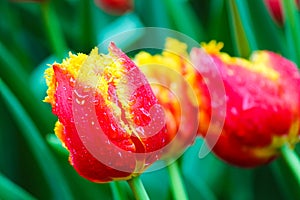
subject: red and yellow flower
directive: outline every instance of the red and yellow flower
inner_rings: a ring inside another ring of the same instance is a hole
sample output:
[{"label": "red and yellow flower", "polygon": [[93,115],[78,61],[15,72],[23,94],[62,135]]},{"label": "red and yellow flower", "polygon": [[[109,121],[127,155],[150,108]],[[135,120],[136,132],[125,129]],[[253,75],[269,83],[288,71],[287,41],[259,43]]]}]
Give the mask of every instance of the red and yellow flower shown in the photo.
[{"label": "red and yellow flower", "polygon": [[[72,54],[60,64],[55,63],[45,71],[48,88],[45,101],[51,104],[53,113],[59,117],[55,127],[55,133],[70,153],[69,160],[71,164],[80,175],[94,182],[106,182],[118,179],[126,180],[140,173],[160,157],[161,150],[167,143],[167,136],[163,110],[159,108],[158,101],[145,77],[132,61],[112,43],[109,47],[109,55],[99,54],[96,47],[89,55],[81,54],[76,55]],[[143,129],[152,124],[157,130],[150,135]]]},{"label": "red and yellow flower", "polygon": [[[224,44],[213,41],[203,45],[203,48],[210,57],[217,68],[223,81],[226,94],[226,113],[224,126],[221,133],[206,134],[206,132],[201,132],[212,149],[215,154],[224,160],[232,164],[244,167],[252,167],[270,162],[279,155],[280,149],[283,145],[288,144],[292,147],[299,141],[300,99],[300,74],[295,64],[281,56],[272,52],[266,51],[258,51],[254,53],[249,60],[235,57],[231,57],[227,54],[220,51]],[[191,55],[191,59],[194,63],[199,61],[202,54],[200,49],[193,49]],[[201,97],[211,105],[212,103],[209,95],[205,95]],[[204,83],[199,82],[199,87],[206,89]],[[220,137],[215,144],[212,142],[216,137]],[[220,125],[211,123],[211,126],[216,127]],[[205,115],[210,116],[208,111]]]},{"label": "red and yellow flower", "polygon": [[167,38],[165,48],[161,54],[152,55],[146,52],[141,52],[136,55],[134,59],[135,63],[138,65],[149,81],[154,92],[159,102],[164,108],[168,133],[168,141],[172,141],[169,147],[164,149],[164,153],[163,158],[167,159],[170,158],[175,158],[181,154],[185,148],[192,144],[197,134],[198,122],[198,104],[195,91],[193,85],[196,79],[195,72],[190,62],[186,44],[172,38]]}]

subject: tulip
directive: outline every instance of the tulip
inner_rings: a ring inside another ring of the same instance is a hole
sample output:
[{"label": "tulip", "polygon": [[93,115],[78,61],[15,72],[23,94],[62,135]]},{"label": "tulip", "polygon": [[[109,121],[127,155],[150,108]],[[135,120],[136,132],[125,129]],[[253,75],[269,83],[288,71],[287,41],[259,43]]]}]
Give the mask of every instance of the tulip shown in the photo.
[{"label": "tulip", "polygon": [[161,54],[152,55],[146,52],[141,52],[136,55],[134,59],[135,63],[137,64],[150,82],[152,88],[159,102],[163,107],[165,112],[168,137],[168,141],[172,141],[168,147],[164,149],[163,159],[174,159],[181,155],[181,154],[188,146],[192,144],[197,134],[198,122],[198,104],[196,96],[192,86],[195,79],[195,72],[189,60],[187,50],[187,45],[172,38],[167,38],[165,48]]},{"label": "tulip", "polygon": [[97,48],[93,49],[89,55],[81,54],[76,55],[72,54],[60,64],[55,63],[46,70],[45,74],[48,87],[47,96],[44,101],[51,104],[53,113],[59,117],[55,127],[55,133],[70,153],[69,160],[71,164],[80,175],[91,181],[101,183],[116,180],[127,180],[141,173],[154,162],[160,158],[161,150],[167,143],[166,127],[163,112],[146,78],[131,60],[111,42],[108,55],[99,54]]},{"label": "tulip", "polygon": [[133,0],[95,0],[95,4],[108,13],[112,14],[121,15],[128,11],[132,10],[134,5],[133,2]]},{"label": "tulip", "polygon": [[[280,25],[284,24],[283,23],[283,17],[282,4],[281,0],[264,0],[264,2],[270,14],[275,21]],[[295,0],[295,4],[299,10],[300,5],[300,1],[299,0]]]},{"label": "tulip", "polygon": [[[204,67],[210,67],[212,64],[216,66],[223,81],[226,94],[226,116],[220,113],[219,117],[225,117],[224,125],[222,129],[221,133],[215,132],[209,133],[201,132],[207,143],[215,154],[228,163],[242,167],[253,167],[268,163],[277,157],[280,153],[280,148],[287,144],[292,148],[299,140],[299,117],[300,106],[299,102],[300,86],[300,74],[295,64],[278,54],[268,51],[260,51],[254,52],[249,60],[235,57],[231,57],[227,54],[220,51],[223,45],[214,41],[203,45],[204,50],[213,61],[206,66],[200,65],[201,61],[206,58],[201,49],[193,49],[191,53],[191,59],[193,63],[199,67],[200,71],[207,71]],[[208,94],[201,97],[210,104],[208,105],[214,105]],[[210,121],[212,127],[219,128],[220,125]],[[199,82],[199,88],[205,88],[205,82]],[[210,112],[205,114],[210,118]],[[219,138],[215,144],[216,138]]]}]

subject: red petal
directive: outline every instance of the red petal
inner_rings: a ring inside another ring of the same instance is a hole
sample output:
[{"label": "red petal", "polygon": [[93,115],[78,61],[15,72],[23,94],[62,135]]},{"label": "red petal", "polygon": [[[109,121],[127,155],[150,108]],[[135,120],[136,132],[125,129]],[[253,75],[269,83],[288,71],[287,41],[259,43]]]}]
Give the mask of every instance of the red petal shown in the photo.
[{"label": "red petal", "polygon": [[[117,170],[109,167],[103,164],[98,160],[87,150],[85,145],[83,145],[82,141],[79,137],[77,130],[74,123],[74,119],[72,111],[73,94],[74,88],[74,84],[69,74],[65,73],[62,69],[54,65],[53,67],[57,83],[56,94],[55,92],[56,105],[54,109],[54,112],[58,117],[60,121],[64,126],[64,132],[66,140],[64,142],[66,146],[70,152],[70,161],[71,163],[79,174],[92,181],[99,182],[105,182],[110,181],[114,178],[128,177],[130,173]],[[108,149],[101,149],[107,156]],[[133,171],[135,166],[132,166]]]}]

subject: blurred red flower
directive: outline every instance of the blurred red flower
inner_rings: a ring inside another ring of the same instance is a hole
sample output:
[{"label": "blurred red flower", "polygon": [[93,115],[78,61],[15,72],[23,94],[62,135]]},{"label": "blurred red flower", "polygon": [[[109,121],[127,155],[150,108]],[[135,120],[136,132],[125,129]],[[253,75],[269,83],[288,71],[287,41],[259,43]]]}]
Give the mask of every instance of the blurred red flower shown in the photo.
[{"label": "blurred red flower", "polygon": [[[300,99],[300,74],[295,64],[281,56],[272,52],[266,51],[257,51],[252,55],[250,60],[235,57],[231,57],[227,54],[220,51],[224,44],[213,41],[208,44],[204,44],[203,48],[213,60],[213,64],[216,65],[223,80],[226,94],[226,109],[225,122],[221,133],[207,134],[204,129],[201,133],[216,155],[229,163],[243,167],[252,167],[270,162],[272,160],[279,155],[280,149],[283,145],[288,144],[292,147],[299,141]],[[203,59],[199,49],[193,49],[191,53],[191,60],[196,65]],[[202,96],[210,105],[215,104],[211,100],[208,94]],[[202,82],[198,86],[206,90],[205,84]],[[206,109],[206,115],[210,118],[210,109]],[[219,125],[212,122],[211,126],[218,127]],[[216,144],[212,142],[217,137],[219,137]]]},{"label": "blurred red flower", "polygon": [[[269,12],[274,20],[280,25],[284,24],[283,23],[283,16],[282,5],[282,1],[280,0],[264,0],[264,2]],[[298,8],[299,10],[300,4],[300,0],[295,0],[295,4]]]},{"label": "blurred red flower", "polygon": [[198,109],[196,92],[192,86],[196,79],[195,72],[190,62],[186,44],[172,38],[167,38],[164,50],[161,54],[152,55],[146,52],[141,52],[136,55],[134,59],[135,63],[139,66],[146,77],[150,82],[152,88],[159,102],[164,109],[166,117],[166,122],[168,134],[168,141],[172,141],[168,147],[164,149],[164,152],[162,158],[167,160],[170,159],[175,159],[180,156],[187,147],[193,143],[196,136],[197,136],[198,120]]},{"label": "blurred red flower", "polygon": [[97,5],[106,12],[112,14],[120,15],[123,14],[128,11],[132,10],[134,6],[133,0],[95,0],[95,4]]}]

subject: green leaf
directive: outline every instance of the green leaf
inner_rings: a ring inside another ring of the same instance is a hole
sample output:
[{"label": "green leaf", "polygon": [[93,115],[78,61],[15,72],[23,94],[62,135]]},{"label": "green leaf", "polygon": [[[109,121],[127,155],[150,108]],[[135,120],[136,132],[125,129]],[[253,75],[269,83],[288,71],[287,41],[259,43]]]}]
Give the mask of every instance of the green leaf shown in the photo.
[{"label": "green leaf", "polygon": [[56,55],[58,58],[63,59],[66,51],[67,52],[69,50],[65,41],[65,39],[60,27],[58,16],[56,16],[56,14],[55,9],[53,5],[53,1],[45,1],[42,5],[41,7],[44,21],[46,34],[48,35],[48,39],[52,47],[53,51]]},{"label": "green leaf", "polygon": [[288,57],[294,61],[298,66],[300,69],[300,39],[299,35],[300,31],[300,23],[299,14],[295,4],[295,0],[284,0],[286,1],[282,1],[284,13],[285,27],[285,33],[286,39],[288,46],[288,53],[289,51]]},{"label": "green leaf", "polygon": [[79,21],[80,24],[78,32],[79,32],[79,38],[78,42],[81,43],[81,48],[86,49],[84,50],[90,51],[93,47],[97,45],[96,42],[96,35],[94,25],[93,27],[94,24],[93,19],[94,21],[92,6],[93,8],[94,3],[93,1],[81,0],[80,0],[78,5],[80,10],[79,11],[80,16]]},{"label": "green leaf", "polygon": [[[98,40],[99,44],[109,43],[113,40],[119,48],[124,49],[129,46],[133,43],[137,41],[142,35],[142,31],[141,30],[137,30],[135,31],[134,29],[142,28],[144,26],[143,25],[139,18],[136,14],[132,13],[127,13],[129,14],[124,15],[111,23],[107,26],[101,30],[98,36]],[[105,51],[104,48],[103,51]]]},{"label": "green leaf", "polygon": [[248,6],[246,2],[247,1],[230,0],[226,2],[228,2],[228,6],[230,17],[230,22],[232,33],[232,38],[235,44],[236,50],[236,54],[239,56],[245,57],[249,57],[252,51],[257,49],[257,46],[255,38],[253,33],[252,26],[249,15]]},{"label": "green leaf", "polygon": [[175,27],[175,29],[182,33],[187,35],[194,39],[194,40],[199,41],[203,40],[206,36],[201,24],[196,15],[189,2],[185,0],[164,0],[164,2],[167,8],[167,10]]},{"label": "green leaf", "polygon": [[[169,199],[167,198],[169,195],[169,185],[170,185],[169,181],[169,177],[168,172],[166,168],[163,168],[158,170],[152,171],[147,171],[142,174],[141,177],[142,180],[149,195],[150,199]],[[155,169],[155,164],[149,167],[151,168],[148,169],[154,169],[150,167],[154,167]],[[159,183],[158,185],[158,181],[159,179]]]},{"label": "green leaf", "polygon": [[[217,199],[216,193],[219,193],[222,189],[223,185],[222,178],[226,172],[227,166],[213,155],[209,153],[205,158],[199,159],[198,155],[200,148],[204,141],[198,137],[194,144],[186,151],[182,157],[182,173],[185,178],[187,183],[192,186],[191,190],[193,193],[189,192],[189,195],[194,195],[208,200],[213,199]],[[189,191],[189,187],[187,187],[188,192]]]},{"label": "green leaf", "polygon": [[156,27],[171,28],[171,24],[170,15],[169,16],[167,11],[166,13],[166,8],[165,4],[162,3],[161,0],[153,0],[149,1],[134,1],[135,5],[133,6],[135,7],[134,11],[140,18],[143,23],[146,27]]},{"label": "green leaf", "polygon": [[68,185],[65,180],[60,170],[56,161],[49,150],[36,127],[17,99],[1,79],[0,80],[0,93],[5,103],[9,108],[10,111],[21,131],[28,144],[36,158],[52,191],[53,195],[56,199],[73,199],[69,189]]},{"label": "green leaf", "polygon": [[28,200],[32,200],[36,199],[26,191],[8,179],[0,173],[0,199],[17,199]]},{"label": "green leaf", "polygon": [[268,11],[264,2],[262,1],[247,1],[247,3],[249,11],[255,10],[255,12],[249,12],[249,15],[251,19],[251,23],[255,37],[258,48],[259,49],[267,49],[272,51],[279,52],[283,54],[287,53],[285,47],[286,44],[285,39],[282,28],[278,24],[274,23],[274,21]]},{"label": "green leaf", "polygon": [[61,155],[63,155],[67,160],[67,158],[69,155],[69,151],[65,148],[64,148],[62,143],[57,137],[55,134],[48,134],[46,137],[47,142],[49,143],[51,147]]},{"label": "green leaf", "polygon": [[288,167],[289,167],[290,171],[293,174],[293,178],[294,176],[296,182],[295,182],[300,192],[300,159],[296,152],[288,146],[286,145],[284,146],[283,146],[281,150],[282,156],[283,159]]},{"label": "green leaf", "polygon": [[0,74],[1,78],[5,81],[15,95],[22,98],[20,100],[23,105],[32,118],[36,123],[40,130],[49,130],[53,128],[53,124],[49,124],[53,118],[53,116],[50,109],[48,109],[46,104],[42,102],[42,99],[37,99],[33,93],[28,86],[29,74],[24,71],[21,63],[19,63],[17,58],[15,58],[0,42],[0,63],[1,67]]}]

